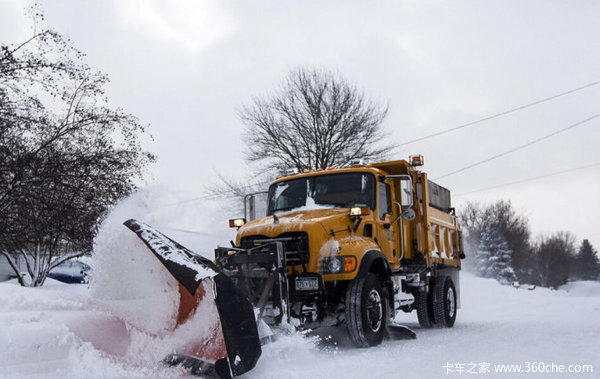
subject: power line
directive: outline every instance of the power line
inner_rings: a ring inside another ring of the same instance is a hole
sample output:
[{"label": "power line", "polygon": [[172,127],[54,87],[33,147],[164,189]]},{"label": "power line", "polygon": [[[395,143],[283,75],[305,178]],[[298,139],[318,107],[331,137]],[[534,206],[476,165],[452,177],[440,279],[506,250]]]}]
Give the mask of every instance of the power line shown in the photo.
[{"label": "power line", "polygon": [[549,101],[575,92],[600,84],[600,81],[595,81],[585,85],[563,92],[514,108],[483,118],[464,124],[427,135],[399,144],[398,146],[403,146],[441,135],[461,129],[499,117],[512,113]]},{"label": "power line", "polygon": [[577,122],[566,127],[518,146],[493,156],[461,168],[438,177],[433,180],[441,179],[469,169],[480,165],[509,154],[515,152],[524,148],[540,142],[544,140],[586,123],[596,118],[600,117],[599,113],[584,120]]},{"label": "power line", "polygon": [[457,195],[453,195],[453,197],[459,197],[478,192],[481,192],[502,187],[507,186],[513,185],[545,178],[566,173],[589,168],[597,166],[600,166],[600,161],[595,163],[564,170],[546,174],[530,178],[497,185],[489,187],[483,188],[468,192],[462,193]]}]

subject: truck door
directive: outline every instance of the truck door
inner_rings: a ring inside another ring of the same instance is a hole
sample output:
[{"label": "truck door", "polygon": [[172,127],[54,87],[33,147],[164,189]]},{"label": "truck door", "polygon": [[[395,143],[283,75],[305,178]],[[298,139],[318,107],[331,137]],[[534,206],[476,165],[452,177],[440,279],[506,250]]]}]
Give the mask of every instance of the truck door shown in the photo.
[{"label": "truck door", "polygon": [[390,184],[380,181],[378,184],[377,223],[376,227],[377,231],[376,234],[377,242],[381,248],[383,253],[387,257],[392,269],[399,267],[398,260],[399,245],[398,240],[398,222],[391,224],[395,217],[393,213],[394,208],[393,204]]}]

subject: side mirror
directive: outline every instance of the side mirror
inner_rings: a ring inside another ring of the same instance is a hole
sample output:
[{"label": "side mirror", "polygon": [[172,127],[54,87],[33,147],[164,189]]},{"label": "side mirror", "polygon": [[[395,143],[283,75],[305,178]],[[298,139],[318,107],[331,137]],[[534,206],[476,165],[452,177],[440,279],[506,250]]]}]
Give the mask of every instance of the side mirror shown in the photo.
[{"label": "side mirror", "polygon": [[404,207],[411,207],[413,204],[413,199],[412,180],[409,178],[401,178],[399,182],[400,186],[400,204]]},{"label": "side mirror", "polygon": [[401,216],[408,221],[411,221],[415,219],[416,215],[415,211],[411,208],[407,208],[402,214]]},{"label": "side mirror", "polygon": [[267,209],[267,197],[268,191],[261,191],[259,192],[252,193],[244,195],[244,218],[249,221],[256,220],[254,219],[265,217]]}]

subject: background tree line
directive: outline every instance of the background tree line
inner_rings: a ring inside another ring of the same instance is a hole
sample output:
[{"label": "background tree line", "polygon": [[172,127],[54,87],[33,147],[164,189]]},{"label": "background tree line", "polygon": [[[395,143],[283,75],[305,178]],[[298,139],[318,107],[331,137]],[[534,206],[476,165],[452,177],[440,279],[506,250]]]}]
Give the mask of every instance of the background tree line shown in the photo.
[{"label": "background tree line", "polygon": [[102,216],[117,200],[129,194],[136,188],[135,181],[142,176],[143,169],[155,157],[142,149],[139,138],[145,131],[145,127],[132,115],[109,105],[103,90],[109,78],[85,64],[83,53],[76,49],[68,38],[46,27],[42,16],[35,8],[31,8],[34,28],[28,40],[15,44],[0,42],[0,256],[7,260],[22,285],[38,286],[43,284],[48,273],[63,262],[91,251],[93,239]]},{"label": "background tree line", "polygon": [[600,265],[597,252],[586,238],[578,247],[573,233],[562,231],[532,239],[528,221],[525,217],[516,213],[509,201],[499,201],[489,205],[469,203],[460,214],[466,233],[465,247],[467,251],[468,259],[466,266],[474,270],[480,276],[494,278],[504,283],[516,281],[547,287],[557,288],[571,280],[600,280]]}]

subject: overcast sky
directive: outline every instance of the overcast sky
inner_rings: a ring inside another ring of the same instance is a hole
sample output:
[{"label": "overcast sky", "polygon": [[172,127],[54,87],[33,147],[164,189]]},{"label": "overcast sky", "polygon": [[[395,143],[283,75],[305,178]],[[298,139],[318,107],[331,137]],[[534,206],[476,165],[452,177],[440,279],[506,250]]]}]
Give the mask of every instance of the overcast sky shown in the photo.
[{"label": "overcast sky", "polygon": [[[300,66],[316,66],[336,70],[373,98],[391,106],[385,127],[396,145],[450,127],[457,126],[600,80],[600,2],[596,1],[327,1],[161,1],[137,0],[85,1],[50,0],[40,1],[49,26],[71,37],[76,47],[87,54],[87,62],[109,75],[111,82],[107,92],[111,102],[138,116],[149,128],[155,140],[147,146],[160,160],[151,169],[152,182],[202,195],[203,187],[217,171],[231,176],[244,175],[242,125],[235,112],[243,104],[274,87],[290,69]],[[589,238],[596,249],[600,249],[600,166],[475,193],[468,192],[600,162],[600,118],[505,156],[438,181],[453,192],[457,208],[467,200],[488,202],[510,198],[518,212],[528,216],[534,233],[547,233],[569,229],[580,239]],[[448,134],[401,147],[393,158],[404,159],[410,154],[424,154],[427,171],[432,179],[528,142],[600,113],[600,84],[567,96]],[[0,0],[0,35],[3,42],[22,41],[30,34],[29,23],[22,13],[27,1]]]}]

